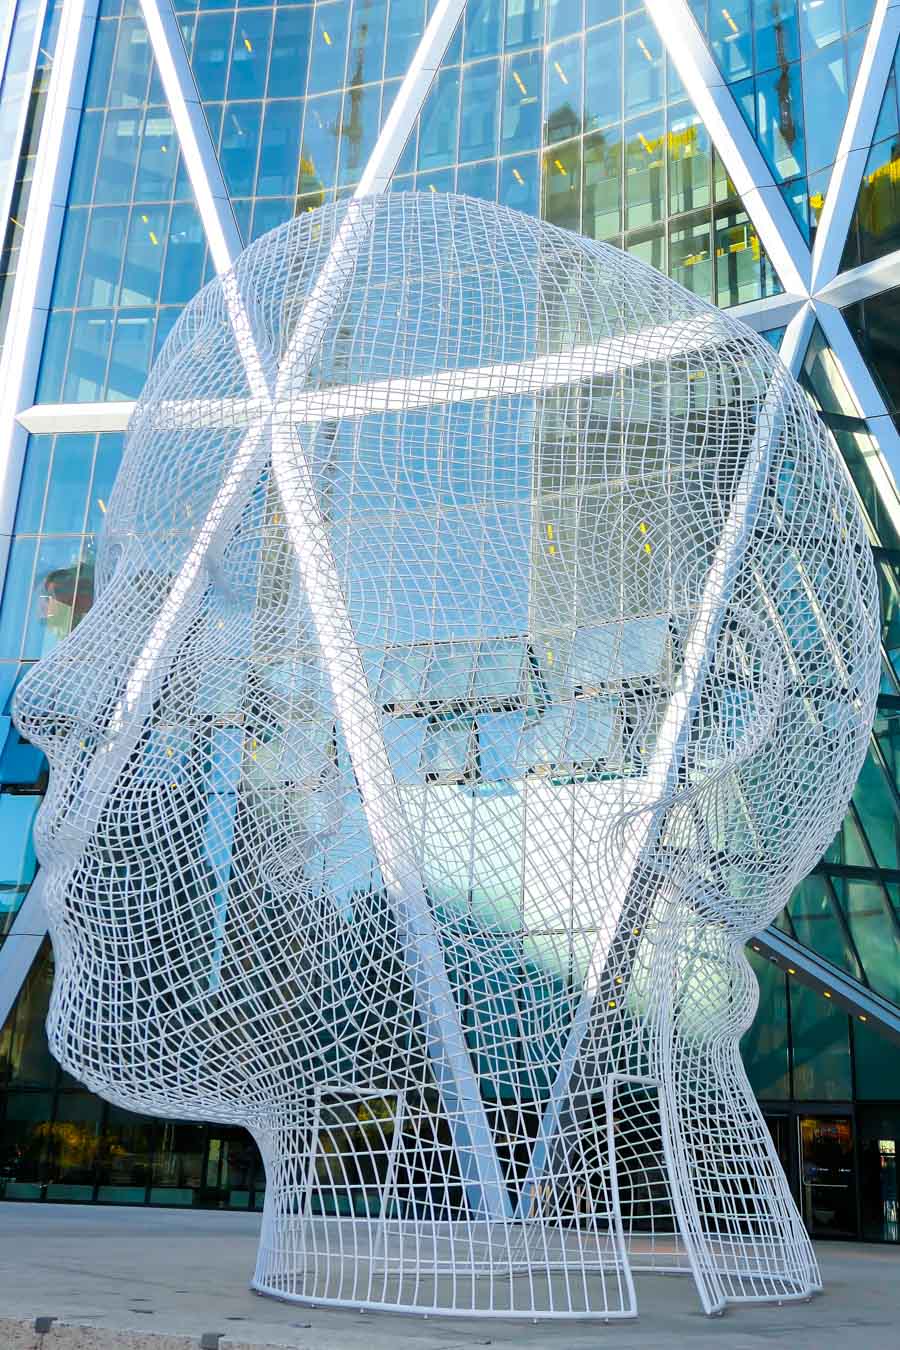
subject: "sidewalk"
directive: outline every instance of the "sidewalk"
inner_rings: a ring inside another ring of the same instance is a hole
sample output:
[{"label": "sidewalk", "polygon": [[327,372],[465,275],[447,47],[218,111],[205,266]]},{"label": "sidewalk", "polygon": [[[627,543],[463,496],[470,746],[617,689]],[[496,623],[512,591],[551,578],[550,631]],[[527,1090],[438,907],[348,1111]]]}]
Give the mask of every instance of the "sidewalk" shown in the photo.
[{"label": "sidewalk", "polygon": [[[0,1347],[4,1350],[197,1350],[203,1334],[223,1334],[217,1350],[284,1346],[309,1350],[461,1350],[488,1345],[509,1350],[585,1350],[609,1345],[617,1350],[741,1350],[893,1350],[900,1342],[900,1248],[820,1243],[818,1251],[827,1290],[809,1303],[732,1308],[722,1318],[704,1318],[691,1281],[681,1277],[637,1276],[640,1319],[615,1323],[541,1323],[433,1318],[311,1309],[258,1297],[246,1288],[254,1260],[260,1216],[229,1212],[0,1204]],[[33,1330],[36,1316],[57,1318],[43,1337]]]}]

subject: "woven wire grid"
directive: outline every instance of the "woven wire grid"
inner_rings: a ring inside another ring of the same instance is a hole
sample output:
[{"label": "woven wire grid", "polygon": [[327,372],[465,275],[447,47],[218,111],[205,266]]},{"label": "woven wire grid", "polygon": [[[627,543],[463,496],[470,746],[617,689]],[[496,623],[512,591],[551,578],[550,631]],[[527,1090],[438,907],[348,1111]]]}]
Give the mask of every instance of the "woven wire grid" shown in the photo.
[{"label": "woven wire grid", "polygon": [[815,1260],[737,1054],[758,994],[741,946],[775,915],[834,835],[864,756],[878,682],[878,610],[873,565],[846,471],[809,402],[762,339],[630,256],[497,206],[451,195],[401,194],[340,203],[295,219],[260,240],[189,305],[158,360],[133,417],[99,552],[97,602],[81,624],[19,687],[16,722],[49,757],[52,779],[36,830],[57,964],[49,1036],[64,1068],[106,1098],[142,1112],[243,1123],[257,1138],[268,1185],[255,1287],[288,1299],[441,1312],[558,1317],[634,1315],[633,1269],[690,1271],[707,1312],[734,1300],[803,1297],[819,1286]]}]

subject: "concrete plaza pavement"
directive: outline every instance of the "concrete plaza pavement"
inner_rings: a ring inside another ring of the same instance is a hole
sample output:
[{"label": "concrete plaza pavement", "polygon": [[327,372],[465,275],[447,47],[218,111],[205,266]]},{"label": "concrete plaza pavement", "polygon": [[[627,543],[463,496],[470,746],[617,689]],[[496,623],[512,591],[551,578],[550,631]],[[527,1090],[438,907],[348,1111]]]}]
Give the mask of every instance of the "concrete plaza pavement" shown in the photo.
[{"label": "concrete plaza pavement", "polygon": [[[228,1212],[100,1208],[0,1203],[0,1350],[196,1350],[204,1333],[223,1333],[219,1350],[264,1346],[327,1350],[464,1350],[480,1346],[551,1350],[678,1350],[696,1346],[698,1350],[896,1350],[900,1345],[900,1248],[846,1244],[818,1245],[826,1292],[807,1303],[732,1308],[719,1318],[704,1317],[692,1282],[680,1276],[636,1276],[640,1318],[614,1323],[542,1323],[432,1318],[306,1308],[257,1297],[248,1288],[260,1222],[259,1215]],[[43,1337],[32,1330],[36,1316],[58,1319]]]}]

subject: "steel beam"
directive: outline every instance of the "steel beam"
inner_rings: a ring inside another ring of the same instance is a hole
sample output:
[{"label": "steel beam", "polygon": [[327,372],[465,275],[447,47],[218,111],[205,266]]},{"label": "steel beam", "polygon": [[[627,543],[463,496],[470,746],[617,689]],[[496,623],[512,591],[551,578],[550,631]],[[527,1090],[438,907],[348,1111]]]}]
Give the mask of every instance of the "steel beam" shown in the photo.
[{"label": "steel beam", "polygon": [[752,950],[767,957],[790,977],[821,994],[861,1022],[869,1024],[900,1045],[900,1009],[848,974],[841,971],[810,948],[771,926],[747,943]]},{"label": "steel beam", "polygon": [[5,342],[0,357],[0,541],[4,547],[0,573],[5,569],[5,553],[13,525],[27,437],[15,415],[33,403],[73,157],[78,131],[99,0],[64,0],[28,207],[27,225],[21,246],[6,329],[16,335],[16,342]]}]

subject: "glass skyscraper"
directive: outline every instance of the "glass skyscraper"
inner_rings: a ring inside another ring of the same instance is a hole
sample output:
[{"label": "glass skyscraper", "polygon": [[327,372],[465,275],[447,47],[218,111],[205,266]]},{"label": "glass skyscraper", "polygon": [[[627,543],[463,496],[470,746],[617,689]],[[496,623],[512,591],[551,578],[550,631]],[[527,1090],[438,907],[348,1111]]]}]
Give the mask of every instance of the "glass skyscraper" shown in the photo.
[{"label": "glass skyscraper", "polygon": [[[499,201],[632,252],[765,333],[809,391],[844,455],[868,522],[883,598],[883,695],[867,761],[842,830],[773,928],[749,952],[762,986],[760,1012],[744,1043],[747,1066],[812,1232],[898,1241],[896,1147],[900,1132],[900,345],[900,110],[898,100],[900,9],[876,0],[469,0],[398,163],[389,190],[452,191]],[[236,249],[292,216],[354,191],[429,17],[424,0],[9,0],[0,28],[0,580],[0,1004],[3,1107],[0,1184],[7,1198],[258,1207],[265,1182],[251,1142],[238,1130],[135,1118],[90,1096],[51,1063],[42,1027],[53,969],[43,925],[30,829],[47,779],[43,759],[10,727],[9,698],[22,673],[76,625],[92,602],[94,548],[118,464],[131,404],[183,306]]]}]

